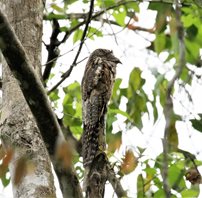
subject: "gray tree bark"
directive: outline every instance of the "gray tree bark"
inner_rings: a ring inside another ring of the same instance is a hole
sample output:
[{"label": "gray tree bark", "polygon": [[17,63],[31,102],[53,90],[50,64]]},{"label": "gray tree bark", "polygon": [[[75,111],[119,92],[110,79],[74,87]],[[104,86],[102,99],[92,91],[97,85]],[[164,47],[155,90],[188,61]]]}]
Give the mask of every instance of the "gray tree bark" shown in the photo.
[{"label": "gray tree bark", "polygon": [[[14,153],[13,157],[10,163],[9,169],[11,174],[11,179],[13,186],[13,193],[14,197],[26,198],[29,197],[55,197],[55,190],[50,160],[42,139],[31,112],[23,96],[15,78],[14,78],[4,61],[3,68],[3,84],[2,88],[3,94],[3,101],[1,119],[0,123],[1,129],[0,135],[5,149],[13,149]],[[36,72],[40,75],[41,67],[41,44],[42,30],[43,8],[43,4],[42,0],[29,1],[25,0],[1,0],[0,5],[14,29],[16,34],[23,45],[30,60]],[[20,182],[16,184],[15,178],[16,174],[15,171],[18,165],[19,160],[24,158],[29,159],[34,167],[33,171],[31,174],[24,172]]]}]

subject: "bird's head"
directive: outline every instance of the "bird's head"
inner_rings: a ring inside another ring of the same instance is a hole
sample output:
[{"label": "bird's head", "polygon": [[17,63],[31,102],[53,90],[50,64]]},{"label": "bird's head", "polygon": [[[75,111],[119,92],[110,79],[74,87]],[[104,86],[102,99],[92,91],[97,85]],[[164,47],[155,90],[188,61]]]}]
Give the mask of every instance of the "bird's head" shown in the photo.
[{"label": "bird's head", "polygon": [[89,59],[94,59],[94,60],[98,58],[101,58],[102,60],[109,61],[116,63],[117,64],[122,62],[117,58],[115,57],[112,50],[104,49],[97,49],[93,51],[90,56]]}]

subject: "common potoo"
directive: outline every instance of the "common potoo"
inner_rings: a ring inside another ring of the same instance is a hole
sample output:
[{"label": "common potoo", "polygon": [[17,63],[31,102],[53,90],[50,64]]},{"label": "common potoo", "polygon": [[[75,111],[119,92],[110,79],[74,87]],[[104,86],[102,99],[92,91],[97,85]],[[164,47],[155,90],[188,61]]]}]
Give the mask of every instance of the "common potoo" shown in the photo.
[{"label": "common potoo", "polygon": [[82,151],[84,167],[89,167],[94,159],[96,155],[99,151],[104,149],[100,143],[100,139],[102,134],[105,130],[105,117],[107,110],[107,104],[111,96],[113,84],[115,79],[116,69],[117,64],[121,63],[119,59],[114,56],[112,51],[105,49],[96,49],[90,56],[87,63],[82,81],[82,106],[83,128]]}]

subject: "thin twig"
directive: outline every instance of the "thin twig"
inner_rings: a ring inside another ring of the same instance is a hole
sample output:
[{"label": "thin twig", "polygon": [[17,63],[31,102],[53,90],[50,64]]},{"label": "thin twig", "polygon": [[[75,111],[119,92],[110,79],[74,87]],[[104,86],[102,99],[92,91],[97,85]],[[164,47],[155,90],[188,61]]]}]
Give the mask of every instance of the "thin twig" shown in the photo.
[{"label": "thin twig", "polygon": [[170,131],[171,118],[174,114],[173,109],[172,92],[174,85],[175,81],[179,78],[185,65],[185,55],[184,36],[184,32],[182,23],[180,19],[181,15],[181,11],[180,7],[179,2],[178,0],[175,0],[176,8],[176,23],[177,35],[179,43],[179,55],[178,66],[175,74],[171,80],[168,84],[166,95],[166,100],[164,110],[164,112],[166,123],[164,134],[163,145],[163,156],[164,160],[162,172],[163,182],[163,186],[166,198],[170,198],[171,196],[170,187],[168,183],[167,176],[168,178],[168,160],[169,144],[168,139]]},{"label": "thin twig", "polygon": [[49,93],[56,89],[65,79],[69,77],[73,69],[73,68],[76,64],[77,60],[79,56],[84,43],[88,28],[91,21],[92,13],[93,15],[94,4],[94,0],[91,0],[89,11],[89,14],[87,19],[85,28],[83,32],[79,48],[75,57],[73,61],[73,62],[68,70],[62,75],[62,79],[52,88],[50,90],[48,93]]},{"label": "thin twig", "polygon": [[117,178],[116,173],[115,174],[114,170],[110,164],[108,160],[107,161],[107,166],[108,178],[107,178],[108,180],[111,184],[118,198],[121,197],[119,198],[123,197],[127,197],[127,192],[123,189],[119,178]]}]

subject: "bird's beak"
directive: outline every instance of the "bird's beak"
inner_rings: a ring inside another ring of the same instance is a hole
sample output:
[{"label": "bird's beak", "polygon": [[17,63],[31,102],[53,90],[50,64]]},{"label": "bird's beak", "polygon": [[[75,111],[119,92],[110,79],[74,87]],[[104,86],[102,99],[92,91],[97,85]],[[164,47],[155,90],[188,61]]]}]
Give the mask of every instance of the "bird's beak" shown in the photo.
[{"label": "bird's beak", "polygon": [[118,65],[118,63],[122,64],[122,63],[117,57],[116,60],[113,62],[116,62]]},{"label": "bird's beak", "polygon": [[123,64],[122,63],[122,62],[118,59],[117,63]]}]

